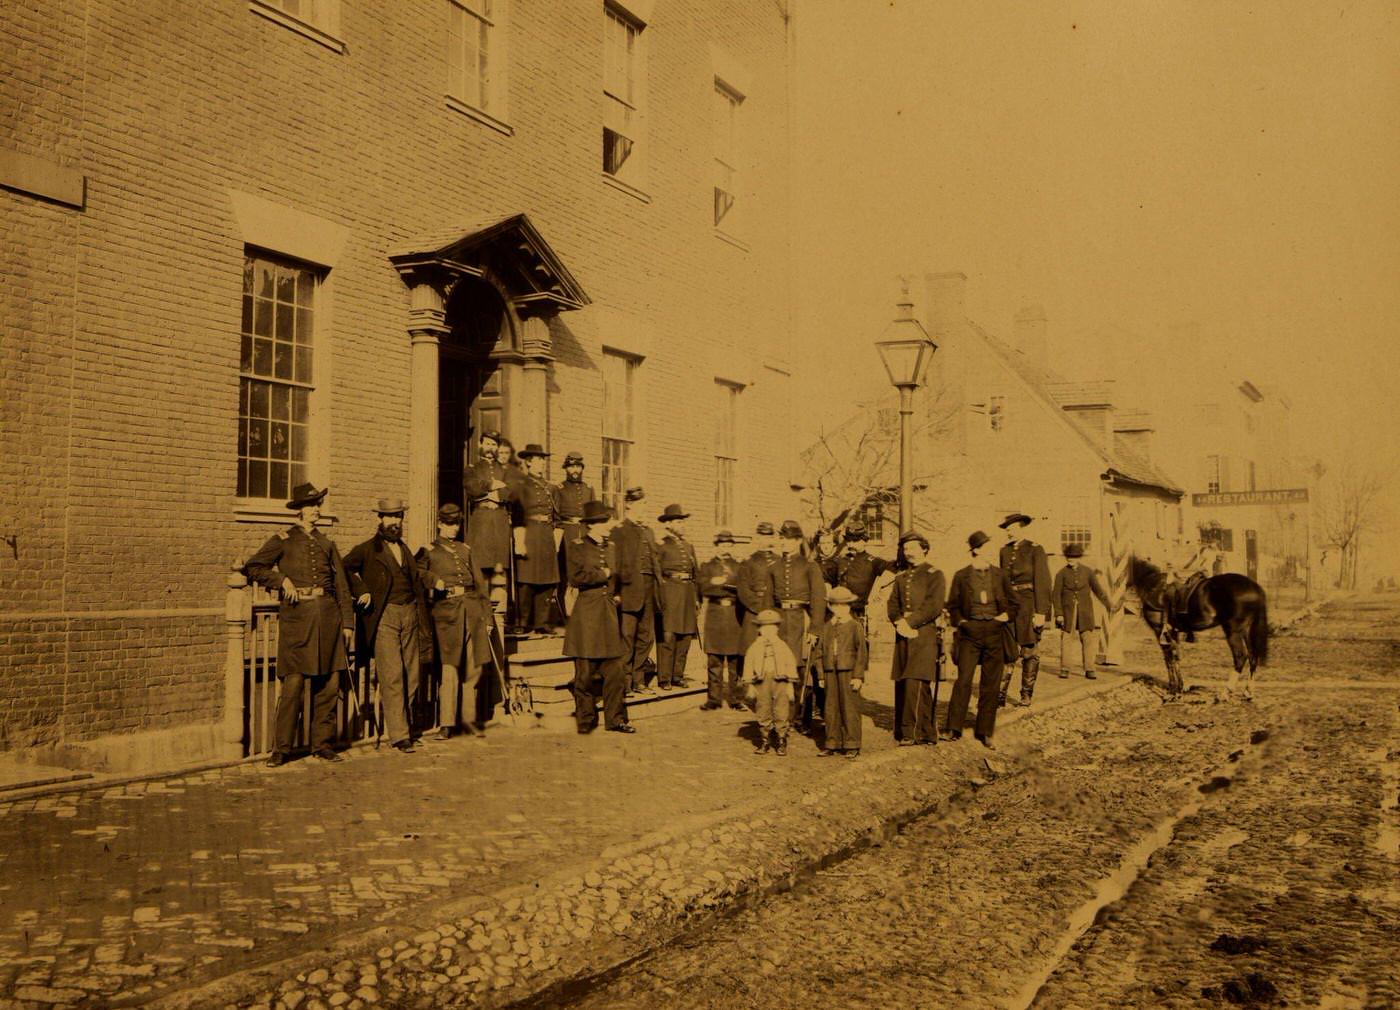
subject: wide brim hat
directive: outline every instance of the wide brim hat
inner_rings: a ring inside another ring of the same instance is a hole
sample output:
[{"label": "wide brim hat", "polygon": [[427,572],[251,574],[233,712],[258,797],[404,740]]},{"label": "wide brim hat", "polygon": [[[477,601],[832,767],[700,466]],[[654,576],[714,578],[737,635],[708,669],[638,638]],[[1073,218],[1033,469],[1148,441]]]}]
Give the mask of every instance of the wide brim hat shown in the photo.
[{"label": "wide brim hat", "polygon": [[757,524],[755,531],[756,535],[764,535],[769,536],[774,535],[775,530],[771,522],[764,521]]},{"label": "wide brim hat", "polygon": [[828,604],[849,604],[855,602],[857,598],[855,594],[848,588],[844,586],[837,586],[830,590],[827,595],[827,600]]},{"label": "wide brim hat", "polygon": [[1023,526],[1031,524],[1033,520],[1031,516],[1020,512],[1014,512],[1007,515],[998,525],[1003,530],[1018,524]]},{"label": "wide brim hat", "polygon": [[584,503],[580,522],[587,524],[602,522],[612,517],[612,508],[598,499]]},{"label": "wide brim hat", "polygon": [[689,518],[690,513],[686,512],[680,504],[671,504],[666,506],[662,513],[658,517],[658,522],[668,522],[672,520]]},{"label": "wide brim hat", "polygon": [[779,535],[784,538],[799,539],[803,537],[803,532],[800,525],[795,520],[786,520],[782,524],[779,530]]},{"label": "wide brim hat", "polygon": [[641,486],[634,486],[626,489],[624,493],[624,497],[625,501],[630,502],[639,501],[645,499],[645,489]]},{"label": "wide brim hat", "polygon": [[286,504],[287,509],[299,509],[320,503],[328,493],[329,487],[317,488],[309,482],[297,485],[293,490],[290,499]]},{"label": "wide brim hat", "polygon": [[969,536],[967,541],[970,549],[977,549],[989,542],[990,538],[985,532],[978,530],[973,533]]},{"label": "wide brim hat", "polygon": [[566,455],[562,464],[566,467],[573,465],[584,465],[585,461],[581,453],[574,451],[570,451]]},{"label": "wide brim hat", "polygon": [[462,509],[454,503],[447,503],[440,507],[437,514],[437,522],[444,524],[460,524],[463,516]]},{"label": "wide brim hat", "polygon": [[1078,558],[1082,557],[1084,552],[1082,545],[1075,543],[1066,546],[1063,553],[1066,558]]},{"label": "wide brim hat", "polygon": [[714,535],[713,541],[715,544],[728,543],[737,543],[732,533],[726,529],[720,529]]},{"label": "wide brim hat", "polygon": [[760,626],[765,625],[776,625],[781,623],[782,618],[778,611],[771,609],[765,609],[756,614],[754,620],[755,624]]},{"label": "wide brim hat", "polygon": [[536,457],[547,458],[551,454],[543,448],[540,444],[534,443],[528,443],[524,448],[517,453],[518,458],[525,459],[525,458]]},{"label": "wide brim hat", "polygon": [[395,497],[378,499],[374,511],[380,515],[390,515],[403,513],[407,511],[409,506],[404,499]]}]

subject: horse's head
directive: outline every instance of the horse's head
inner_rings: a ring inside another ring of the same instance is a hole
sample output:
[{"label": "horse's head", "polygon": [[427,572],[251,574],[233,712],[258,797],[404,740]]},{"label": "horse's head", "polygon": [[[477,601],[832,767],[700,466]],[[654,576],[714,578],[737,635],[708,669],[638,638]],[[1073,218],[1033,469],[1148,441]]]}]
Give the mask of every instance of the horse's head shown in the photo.
[{"label": "horse's head", "polygon": [[1154,564],[1133,554],[1129,558],[1127,573],[1128,582],[1140,596],[1160,586],[1166,579],[1165,573]]}]

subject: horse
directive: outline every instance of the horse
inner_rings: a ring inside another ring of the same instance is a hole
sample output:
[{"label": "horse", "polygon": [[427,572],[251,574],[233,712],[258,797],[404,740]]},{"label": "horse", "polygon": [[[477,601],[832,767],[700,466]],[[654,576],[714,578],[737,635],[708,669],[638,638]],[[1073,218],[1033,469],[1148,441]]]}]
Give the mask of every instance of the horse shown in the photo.
[{"label": "horse", "polygon": [[1247,663],[1249,672],[1244,689],[1244,701],[1253,701],[1253,680],[1256,669],[1267,662],[1269,638],[1266,592],[1249,577],[1235,573],[1191,577],[1184,585],[1178,585],[1162,570],[1137,556],[1129,556],[1128,581],[1139,597],[1142,616],[1161,646],[1168,675],[1169,699],[1179,699],[1184,687],[1180,669],[1180,633],[1185,632],[1188,641],[1195,642],[1195,633],[1220,625],[1232,653],[1233,667],[1222,700],[1229,700]]}]

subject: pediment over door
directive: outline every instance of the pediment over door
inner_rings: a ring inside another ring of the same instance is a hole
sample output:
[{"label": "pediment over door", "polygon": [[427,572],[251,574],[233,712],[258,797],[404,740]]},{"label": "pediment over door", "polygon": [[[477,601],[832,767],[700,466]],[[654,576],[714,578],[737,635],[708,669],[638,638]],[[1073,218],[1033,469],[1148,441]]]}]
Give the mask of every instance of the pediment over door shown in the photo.
[{"label": "pediment over door", "polygon": [[403,275],[434,272],[487,279],[498,285],[520,317],[547,316],[588,305],[592,301],[524,212],[484,224],[443,231],[421,237],[391,250],[390,259]]}]

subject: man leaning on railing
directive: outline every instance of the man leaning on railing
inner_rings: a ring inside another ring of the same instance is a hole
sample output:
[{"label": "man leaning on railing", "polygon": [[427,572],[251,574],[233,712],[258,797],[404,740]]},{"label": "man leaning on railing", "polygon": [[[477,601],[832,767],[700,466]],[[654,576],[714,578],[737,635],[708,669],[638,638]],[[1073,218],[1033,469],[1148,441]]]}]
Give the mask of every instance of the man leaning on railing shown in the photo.
[{"label": "man leaning on railing", "polygon": [[280,596],[276,677],[281,681],[275,720],[275,743],[266,765],[276,768],[288,761],[302,707],[303,687],[309,682],[312,694],[312,716],[308,734],[313,755],[326,761],[340,761],[332,747],[341,672],[348,669],[348,652],[353,632],[353,613],[344,565],[336,545],[315,526],[329,488],[318,489],[308,482],[297,486],[286,508],[298,510],[297,523],[273,535],[243,567],[250,580]]}]

